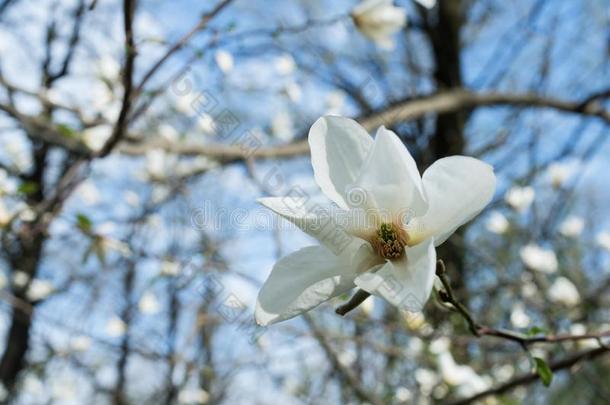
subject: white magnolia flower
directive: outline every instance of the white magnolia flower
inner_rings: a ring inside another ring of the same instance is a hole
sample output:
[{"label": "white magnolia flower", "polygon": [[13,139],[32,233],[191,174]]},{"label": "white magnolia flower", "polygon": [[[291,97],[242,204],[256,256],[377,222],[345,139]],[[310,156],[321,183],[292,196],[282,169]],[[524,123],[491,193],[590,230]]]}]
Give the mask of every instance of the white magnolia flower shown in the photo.
[{"label": "white magnolia flower", "polygon": [[291,55],[285,54],[275,59],[274,64],[275,70],[281,75],[289,75],[293,73],[296,69],[296,65],[294,60]]},{"label": "white magnolia flower", "polygon": [[506,217],[501,213],[497,211],[493,211],[489,216],[486,225],[487,230],[493,233],[500,234],[504,234],[508,229],[510,225]]},{"label": "white magnolia flower", "polygon": [[522,303],[515,303],[513,306],[510,317],[511,324],[517,328],[526,328],[529,324],[532,319],[528,316]]},{"label": "white magnolia flower", "polygon": [[198,127],[203,133],[207,135],[211,135],[215,133],[217,129],[217,125],[214,119],[210,114],[206,113],[200,113],[197,122]]},{"label": "white magnolia flower", "polygon": [[596,235],[596,241],[597,245],[604,249],[608,251],[610,251],[610,233],[606,231],[602,231]]},{"label": "white magnolia flower", "polygon": [[116,58],[111,55],[104,55],[96,61],[95,65],[100,76],[105,79],[112,82],[117,81],[120,73],[121,67],[119,63]]},{"label": "white magnolia flower", "polygon": [[395,396],[396,400],[400,403],[408,403],[412,400],[413,396],[413,395],[409,389],[403,386],[397,388],[395,392]]},{"label": "white magnolia flower", "polygon": [[220,69],[223,73],[227,73],[231,71],[234,67],[234,60],[232,55],[228,51],[222,50],[217,50],[214,56],[216,63]]},{"label": "white magnolia flower", "polygon": [[361,33],[373,41],[382,48],[391,48],[395,45],[392,36],[406,25],[407,21],[407,14],[404,8],[393,6],[393,0],[364,0],[354,8],[351,14],[355,25]]},{"label": "white magnolia flower", "polygon": [[161,273],[162,275],[171,276],[175,276],[179,274],[180,272],[180,267],[181,267],[180,263],[175,261],[169,260],[163,260],[160,265]]},{"label": "white magnolia flower", "polygon": [[150,180],[157,181],[162,181],[167,180],[168,176],[170,176],[177,162],[177,156],[167,153],[163,150],[154,148],[146,152],[146,172]]},{"label": "white magnolia flower", "polygon": [[580,236],[584,228],[584,221],[581,217],[573,216],[569,216],[560,224],[559,231],[563,236],[574,238]]},{"label": "white magnolia flower", "polygon": [[429,9],[433,8],[436,5],[437,1],[438,0],[415,0],[416,2]]},{"label": "white magnolia flower", "polygon": [[294,130],[293,121],[291,115],[285,111],[281,111],[276,114],[272,119],[271,124],[271,128],[273,135],[280,139],[285,141],[289,141],[294,138]]},{"label": "white magnolia flower", "polygon": [[535,197],[535,192],[533,188],[529,186],[523,187],[514,186],[507,192],[505,196],[505,200],[511,207],[520,212],[524,212],[529,208],[533,201]]},{"label": "white magnolia flower", "polygon": [[568,279],[564,277],[558,277],[553,283],[550,287],[548,291],[548,296],[551,301],[555,303],[560,303],[570,307],[577,305],[580,301],[580,295],[575,285]]},{"label": "white magnolia flower", "polygon": [[421,389],[425,393],[430,393],[434,387],[438,383],[440,379],[438,375],[433,371],[428,369],[422,368],[417,368],[414,374],[415,378]]},{"label": "white magnolia flower", "polygon": [[160,137],[169,142],[177,142],[179,138],[180,134],[178,132],[173,126],[166,123],[163,123],[158,126],[158,132],[160,136]]},{"label": "white magnolia flower", "polygon": [[108,321],[106,325],[106,334],[111,337],[120,337],[124,335],[126,331],[127,327],[125,323],[122,319],[115,315],[110,319]]},{"label": "white magnolia flower", "polygon": [[554,251],[549,249],[545,249],[533,243],[530,243],[520,249],[520,256],[525,265],[531,269],[534,270],[545,273],[554,273],[558,267],[558,262]]},{"label": "white magnolia flower", "polygon": [[209,396],[208,392],[202,389],[198,388],[187,388],[180,391],[178,395],[178,402],[182,404],[203,404],[209,401]]},{"label": "white magnolia flower", "polygon": [[548,166],[547,172],[548,176],[550,182],[553,187],[558,188],[562,186],[569,178],[572,174],[572,168],[565,164],[559,163],[554,163]]},{"label": "white magnolia flower", "polygon": [[83,200],[87,205],[93,205],[98,204],[101,200],[101,194],[99,189],[94,182],[90,180],[86,180],[78,186],[76,192]]},{"label": "white magnolia flower", "polygon": [[43,299],[50,295],[54,291],[54,287],[53,283],[47,280],[37,279],[33,279],[30,284],[26,293],[27,296],[30,301],[38,301]]},{"label": "white magnolia flower", "polygon": [[84,130],[82,134],[82,139],[85,144],[89,148],[94,151],[100,150],[104,146],[106,142],[110,137],[112,133],[112,126],[104,124],[93,127]]},{"label": "white magnolia flower", "polygon": [[140,299],[138,305],[140,311],[144,314],[155,314],[159,312],[160,308],[160,304],[157,298],[154,294],[150,292],[145,292]]},{"label": "white magnolia flower", "polygon": [[473,370],[470,366],[457,364],[449,351],[446,351],[438,355],[438,360],[441,374],[444,381],[451,386],[456,386],[462,396],[469,396],[482,391],[486,390],[489,386],[488,382],[486,381]]},{"label": "white magnolia flower", "polygon": [[339,207],[327,209],[318,204],[307,206],[305,199],[289,197],[263,198],[259,202],[293,223],[318,240],[322,246],[306,247],[278,261],[259,293],[255,314],[258,323],[264,325],[291,318],[357,286],[405,310],[421,311],[431,292],[435,276],[436,258],[435,247],[441,244],[460,226],[470,220],[488,204],[495,190],[495,177],[492,167],[474,158],[457,156],[440,159],[427,169],[421,178],[415,162],[396,134],[381,126],[374,140],[357,122],[343,117],[327,116],[316,121],[309,132],[309,142],[315,178],[323,193]]},{"label": "white magnolia flower", "polygon": [[73,337],[70,341],[70,347],[73,351],[82,352],[86,351],[90,348],[92,343],[92,339],[90,337],[83,335]]},{"label": "white magnolia flower", "polygon": [[346,94],[341,90],[334,90],[327,94],[325,98],[325,103],[330,115],[333,113],[339,113],[345,105]]},{"label": "white magnolia flower", "polygon": [[19,288],[23,288],[30,280],[30,276],[26,273],[20,270],[16,270],[12,275],[12,279],[13,285]]}]

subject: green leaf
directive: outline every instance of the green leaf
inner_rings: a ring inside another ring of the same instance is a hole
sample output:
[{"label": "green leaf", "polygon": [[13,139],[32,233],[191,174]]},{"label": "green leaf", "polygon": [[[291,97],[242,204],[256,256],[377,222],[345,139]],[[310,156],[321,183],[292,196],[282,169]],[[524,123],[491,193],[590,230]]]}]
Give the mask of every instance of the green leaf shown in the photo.
[{"label": "green leaf", "polygon": [[538,326],[534,326],[530,328],[526,333],[527,336],[535,336],[537,335],[546,333],[546,330],[543,328]]},{"label": "green leaf", "polygon": [[85,232],[87,232],[91,231],[93,225],[91,220],[85,215],[81,213],[80,213],[76,215],[77,222],[77,226],[82,230]]},{"label": "green leaf", "polygon": [[24,182],[19,185],[18,190],[21,194],[29,195],[33,194],[37,192],[39,188],[37,183],[33,182]]},{"label": "green leaf", "polygon": [[536,371],[545,386],[550,386],[553,378],[553,372],[545,361],[541,358],[537,357],[532,357],[535,363]]},{"label": "green leaf", "polygon": [[57,127],[58,132],[63,136],[67,138],[76,138],[77,136],[76,131],[67,125],[65,124],[58,124]]}]

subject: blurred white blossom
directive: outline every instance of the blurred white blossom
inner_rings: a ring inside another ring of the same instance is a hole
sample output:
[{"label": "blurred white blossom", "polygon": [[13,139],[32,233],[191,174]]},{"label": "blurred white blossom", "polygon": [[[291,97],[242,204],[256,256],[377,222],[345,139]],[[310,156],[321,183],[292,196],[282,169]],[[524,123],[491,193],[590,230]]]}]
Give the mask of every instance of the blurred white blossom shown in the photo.
[{"label": "blurred white blossom", "polygon": [[345,104],[345,100],[346,96],[342,90],[333,90],[326,95],[325,101],[328,114],[340,114]]},{"label": "blurred white blossom", "polygon": [[530,243],[520,249],[520,256],[525,265],[530,269],[545,273],[552,273],[558,270],[558,262],[554,250],[543,248],[533,243]]},{"label": "blurred white blossom", "polygon": [[94,205],[100,202],[101,198],[101,194],[97,186],[90,180],[86,180],[80,184],[76,190],[76,192],[81,199],[88,205]]},{"label": "blurred white blossom", "polygon": [[71,338],[70,343],[70,348],[74,351],[79,352],[83,352],[89,349],[92,343],[92,341],[90,337],[83,335],[79,335]]},{"label": "blurred white blossom", "polygon": [[172,126],[166,123],[162,123],[158,126],[158,130],[160,137],[169,142],[174,142],[178,141],[179,135],[178,131]]},{"label": "blurred white blossom", "polygon": [[352,17],[355,25],[361,33],[376,43],[379,47],[387,49],[393,48],[394,44],[393,36],[405,26],[407,22],[407,14],[405,9],[401,7],[397,7],[393,5],[393,0],[364,0],[352,10]]},{"label": "blurred white blossom", "polygon": [[395,390],[395,396],[396,400],[400,403],[408,403],[412,400],[413,396],[413,395],[409,389],[403,386],[399,387]]},{"label": "blurred white blossom", "polygon": [[160,265],[161,269],[161,273],[162,275],[171,276],[175,276],[179,274],[180,270],[180,263],[175,261],[169,260],[162,260]]},{"label": "blurred white blossom", "polygon": [[513,306],[510,316],[510,320],[512,325],[517,328],[526,328],[529,324],[531,319],[530,318],[525,311],[525,306],[520,302],[516,302]]},{"label": "blurred white blossom", "polygon": [[111,337],[122,337],[125,333],[127,328],[125,322],[116,315],[109,319],[106,325],[106,334]]},{"label": "blurred white blossom", "polygon": [[580,295],[575,285],[568,279],[564,277],[558,277],[551,285],[548,291],[548,296],[551,301],[556,303],[560,303],[569,306],[573,306],[577,305],[580,301]]},{"label": "blurred white blossom", "polygon": [[470,366],[457,364],[450,351],[445,351],[438,355],[439,366],[443,380],[449,385],[458,387],[458,390],[461,396],[469,396],[481,391],[485,390],[489,387],[489,383],[476,373]]},{"label": "blurred white blossom", "polygon": [[490,214],[487,220],[486,225],[487,230],[493,233],[500,234],[504,234],[508,229],[510,225],[507,219],[503,214],[498,211],[494,211],[490,213]]},{"label": "blurred white blossom", "polygon": [[606,231],[602,231],[596,235],[596,241],[597,245],[604,249],[608,251],[610,251],[610,232]]},{"label": "blurred white blossom", "polygon": [[104,124],[85,129],[82,134],[82,138],[87,147],[94,151],[100,150],[106,142],[110,137],[112,133],[112,126]]},{"label": "blurred white blossom", "polygon": [[535,196],[535,191],[531,186],[523,187],[515,186],[508,190],[505,196],[505,201],[513,208],[519,212],[525,212],[530,206],[534,200]]},{"label": "blurred white blossom", "polygon": [[584,221],[581,217],[575,216],[569,216],[560,224],[559,228],[559,232],[564,236],[574,238],[580,236],[584,228]]},{"label": "blurred white blossom", "polygon": [[554,163],[548,166],[547,171],[550,183],[553,187],[558,188],[562,186],[565,182],[572,175],[573,169],[566,164],[558,163]]},{"label": "blurred white blossom", "polygon": [[293,123],[292,118],[290,114],[284,111],[280,111],[272,118],[271,127],[273,135],[279,139],[285,141],[289,141],[294,138],[294,134]]},{"label": "blurred white blossom", "polygon": [[214,118],[210,114],[204,113],[200,113],[197,122],[197,127],[206,135],[211,135],[215,134],[216,130],[216,124]]},{"label": "blurred white blossom", "polygon": [[160,304],[157,298],[154,294],[150,292],[145,292],[142,296],[139,301],[138,306],[139,310],[144,314],[155,314],[159,312],[160,308]]},{"label": "blurred white blossom", "polygon": [[29,300],[34,301],[38,301],[43,299],[50,295],[54,291],[54,287],[53,283],[47,280],[37,279],[37,278],[32,280],[27,290],[26,294]]},{"label": "blurred white blossom", "polygon": [[18,270],[12,274],[12,279],[13,285],[14,285],[19,288],[23,288],[29,281],[30,280],[30,276],[26,273],[22,271]]},{"label": "blurred white blossom", "polygon": [[214,56],[216,63],[220,69],[223,73],[227,73],[231,71],[234,67],[234,60],[232,54],[225,50],[217,50]]},{"label": "blurred white blossom", "polygon": [[294,60],[290,54],[285,54],[276,58],[274,62],[274,66],[276,71],[281,75],[289,75],[293,73],[296,69],[296,65]]},{"label": "blurred white blossom", "polygon": [[416,2],[429,9],[433,8],[437,3],[437,0],[415,0]]},{"label": "blurred white blossom", "polygon": [[204,390],[200,388],[185,388],[180,391],[178,395],[178,402],[182,404],[203,404],[209,401],[209,394]]}]

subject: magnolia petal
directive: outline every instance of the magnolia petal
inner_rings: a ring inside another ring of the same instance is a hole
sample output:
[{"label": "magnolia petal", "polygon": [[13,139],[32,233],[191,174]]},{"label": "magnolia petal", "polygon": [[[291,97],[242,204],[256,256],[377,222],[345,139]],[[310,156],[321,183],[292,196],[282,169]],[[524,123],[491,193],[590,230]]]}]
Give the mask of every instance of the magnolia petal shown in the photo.
[{"label": "magnolia petal", "polygon": [[264,326],[294,317],[315,307],[331,298],[346,292],[354,287],[353,279],[358,275],[353,271],[351,260],[344,256],[336,256],[326,248],[318,246],[304,248],[283,258],[276,263],[271,273],[259,293],[256,305],[255,316],[257,323]]},{"label": "magnolia petal", "polygon": [[359,174],[368,152],[373,143],[372,137],[355,121],[347,118],[335,116],[326,116],[317,120],[310,129],[308,141],[310,146],[312,163],[315,179],[324,194],[330,199],[344,209],[348,208],[345,198],[346,189],[348,185],[353,184]]},{"label": "magnolia petal", "polygon": [[294,224],[306,233],[314,238],[334,253],[339,255],[355,238],[336,222],[341,216],[347,214],[332,207],[313,203],[308,203],[308,199],[289,197],[275,197],[261,198],[256,201]]},{"label": "magnolia petal", "polygon": [[409,225],[408,230],[412,243],[418,243],[433,236],[437,246],[444,242],[457,228],[470,220],[480,212],[491,200],[495,191],[496,183],[493,167],[477,159],[463,156],[453,156],[438,160],[425,171],[423,177],[423,185],[429,206],[428,210],[424,216],[416,219]]},{"label": "magnolia petal", "polygon": [[361,173],[355,186],[365,191],[367,196],[366,207],[391,213],[395,216],[401,215],[408,211],[411,216],[421,216],[427,211],[427,204],[424,197],[422,181],[415,161],[398,137],[392,132],[381,126],[377,133],[374,144],[369,153]]},{"label": "magnolia petal", "polygon": [[387,262],[376,273],[366,273],[359,276],[355,279],[355,284],[362,289],[370,293],[381,297],[399,308],[413,312],[420,312],[428,299],[433,287],[435,275],[436,261],[436,252],[432,238],[418,245],[406,248],[405,257],[400,260]]}]

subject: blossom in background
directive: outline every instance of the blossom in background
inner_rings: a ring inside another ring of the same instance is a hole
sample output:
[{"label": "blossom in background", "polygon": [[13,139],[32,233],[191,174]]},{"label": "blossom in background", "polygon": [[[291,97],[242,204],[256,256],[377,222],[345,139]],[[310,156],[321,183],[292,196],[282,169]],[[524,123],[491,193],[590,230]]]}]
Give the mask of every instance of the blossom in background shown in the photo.
[{"label": "blossom in background", "polygon": [[438,160],[420,176],[415,162],[396,134],[381,126],[374,140],[355,120],[329,115],[316,121],[310,130],[309,139],[314,176],[323,193],[340,208],[332,213],[343,218],[341,227],[328,216],[329,210],[320,213],[320,206],[307,207],[303,198],[291,197],[260,198],[260,203],[290,221],[318,240],[322,246],[306,247],[278,261],[259,293],[255,313],[257,323],[264,325],[291,318],[357,286],[370,293],[381,297],[400,308],[411,311],[420,311],[430,295],[435,277],[436,257],[435,247],[441,244],[460,226],[470,220],[488,204],[494,193],[496,180],[492,167],[472,157],[454,156]]},{"label": "blossom in background", "polygon": [[89,337],[84,335],[81,335],[71,338],[70,343],[70,347],[73,351],[82,352],[86,351],[90,348],[92,343],[92,339]]},{"label": "blossom in background", "polygon": [[346,94],[341,90],[335,90],[328,93],[325,98],[325,104],[329,115],[339,114],[343,108],[345,104]]},{"label": "blossom in background", "polygon": [[284,141],[291,141],[294,137],[294,126],[293,121],[291,116],[288,112],[284,111],[280,111],[272,118],[271,125],[271,129],[274,136]]},{"label": "blossom in background", "polygon": [[552,284],[549,289],[547,294],[550,300],[555,303],[560,303],[570,307],[577,305],[580,301],[580,295],[575,285],[568,279],[564,277],[558,277]]},{"label": "blossom in background", "polygon": [[554,251],[549,249],[545,249],[533,243],[530,243],[520,249],[520,256],[525,265],[529,268],[533,270],[545,273],[553,273],[557,271],[558,267],[558,262]]},{"label": "blossom in background", "polygon": [[138,303],[138,307],[141,313],[146,314],[155,314],[159,312],[160,308],[160,304],[157,298],[152,292],[147,292],[143,294]]},{"label": "blossom in background", "polygon": [[290,54],[285,54],[275,59],[274,64],[275,69],[279,74],[284,76],[292,74],[296,68],[296,63]]},{"label": "blossom in background", "polygon": [[87,147],[94,151],[98,151],[104,146],[106,142],[110,137],[112,133],[112,126],[105,124],[100,125],[85,129],[82,133],[82,139]]},{"label": "blossom in background", "polygon": [[433,8],[437,3],[437,0],[415,0],[416,2],[429,9]]},{"label": "blossom in background", "polygon": [[221,71],[224,73],[230,72],[234,67],[234,60],[232,54],[225,50],[217,50],[214,56],[216,63]]},{"label": "blossom in background", "polygon": [[392,0],[364,0],[353,9],[351,14],[355,25],[361,33],[373,41],[382,48],[389,49],[394,47],[393,35],[404,27],[407,22],[407,14],[404,8],[394,6]]},{"label": "blossom in background", "polygon": [[22,271],[18,270],[12,274],[12,279],[13,285],[19,288],[21,288],[25,287],[30,280],[30,276],[26,273]]},{"label": "blossom in background", "polygon": [[524,187],[514,186],[507,192],[505,196],[505,200],[511,207],[519,212],[525,212],[530,206],[534,200],[535,196],[535,190],[530,186]]},{"label": "blossom in background", "polygon": [[178,395],[178,403],[183,404],[203,404],[208,402],[210,397],[207,391],[199,388],[185,388],[180,391]]},{"label": "blossom in background", "polygon": [[120,337],[124,335],[126,331],[127,327],[125,323],[122,319],[115,315],[109,319],[106,325],[106,334],[111,337]]},{"label": "blossom in background", "polygon": [[584,221],[581,217],[573,216],[569,216],[560,224],[559,228],[559,232],[564,236],[574,238],[580,236],[584,228]]},{"label": "blossom in background", "polygon": [[497,211],[493,211],[489,216],[486,225],[487,230],[493,233],[500,234],[504,234],[508,229],[510,225],[506,217],[501,213]]},{"label": "blossom in background", "polygon": [[557,188],[561,187],[569,178],[572,174],[572,168],[565,164],[559,163],[554,163],[548,166],[547,172],[550,184],[554,187]]},{"label": "blossom in background", "polygon": [[517,328],[525,328],[530,324],[531,318],[526,314],[525,308],[523,304],[518,302],[513,305],[510,316],[510,320],[512,325]]},{"label": "blossom in background", "polygon": [[37,301],[42,300],[49,296],[54,290],[54,284],[47,280],[37,279],[33,279],[30,284],[26,293],[27,296],[30,301]]},{"label": "blossom in background", "polygon": [[596,235],[596,241],[597,245],[604,249],[608,251],[610,251],[610,233],[606,231],[602,231]]}]

